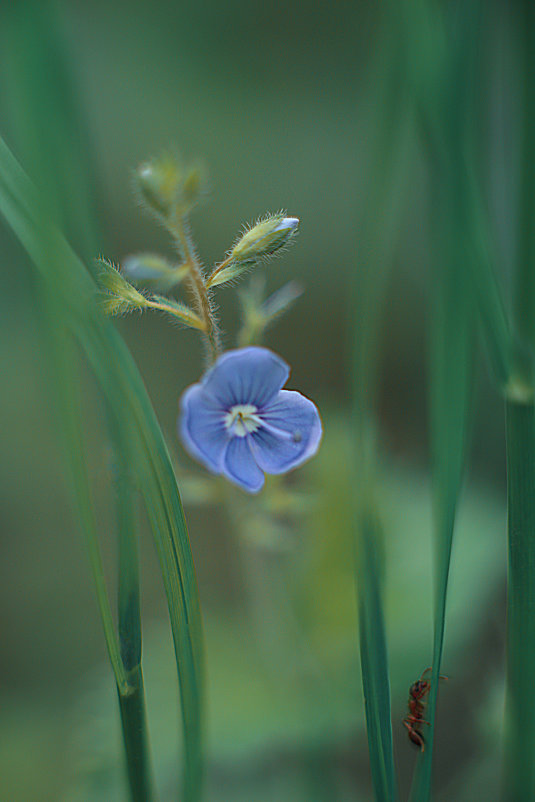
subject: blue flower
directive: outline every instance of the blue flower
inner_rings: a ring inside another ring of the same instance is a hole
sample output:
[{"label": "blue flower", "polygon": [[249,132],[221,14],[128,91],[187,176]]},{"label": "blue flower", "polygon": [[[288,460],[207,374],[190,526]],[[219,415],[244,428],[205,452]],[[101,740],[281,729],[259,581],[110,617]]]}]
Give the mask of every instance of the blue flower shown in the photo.
[{"label": "blue flower", "polygon": [[200,382],[188,388],[182,396],[180,430],[183,442],[190,453],[214,473],[223,475],[249,492],[258,492],[264,484],[264,474],[282,474],[298,466],[316,453],[322,436],[322,426],[317,408],[313,403],[298,392],[281,389],[289,377],[289,367],[282,359],[268,349],[259,347],[249,347],[225,352],[209,370]]}]

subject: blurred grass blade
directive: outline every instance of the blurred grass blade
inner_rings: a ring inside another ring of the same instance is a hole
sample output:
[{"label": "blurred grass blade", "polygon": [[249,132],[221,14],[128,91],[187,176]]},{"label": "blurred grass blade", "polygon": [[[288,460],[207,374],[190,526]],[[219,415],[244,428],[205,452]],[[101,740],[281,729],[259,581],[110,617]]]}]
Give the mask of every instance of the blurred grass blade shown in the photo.
[{"label": "blurred grass blade", "polygon": [[409,170],[414,139],[414,110],[408,90],[406,74],[398,66],[407,60],[404,54],[405,40],[399,29],[403,21],[398,3],[394,0],[387,3],[384,12],[384,28],[369,80],[369,97],[371,122],[369,138],[373,143],[368,169],[364,179],[365,189],[362,193],[363,203],[358,222],[357,256],[350,299],[350,316],[353,340],[353,404],[358,436],[361,428],[368,428],[375,398],[378,333],[388,279],[407,201]]},{"label": "blurred grass blade", "polygon": [[[433,331],[430,368],[431,374],[430,405],[435,544],[435,591],[434,634],[431,684],[426,719],[430,724],[425,733],[426,747],[418,762],[411,794],[411,802],[426,802],[430,797],[435,718],[444,639],[449,571],[457,505],[465,461],[473,367],[474,315],[473,297],[467,281],[465,266],[461,254],[443,253],[445,260],[439,273],[436,291],[437,296],[433,318]],[[415,680],[426,666],[415,667]],[[440,238],[443,249],[448,240]]]},{"label": "blurred grass blade", "polygon": [[[149,399],[131,356],[116,330],[95,309],[95,287],[86,269],[48,218],[31,183],[11,154],[4,142],[0,139],[0,209],[28,252],[64,311],[70,327],[88,358],[100,388],[110,408],[123,423],[129,439],[135,476],[144,498],[161,565],[172,627],[180,686],[184,739],[183,782],[183,799],[188,802],[200,799],[202,768],[201,750],[203,691],[203,637],[198,594],[193,563],[183,511],[169,455]],[[53,263],[43,257],[45,253],[54,254]]]},{"label": "blurred grass blade", "polygon": [[[40,0],[29,1],[10,10],[2,30],[2,58],[7,62],[5,94],[8,125],[38,185],[46,192],[47,212],[52,213],[85,257],[92,259],[98,248],[89,188],[95,165],[90,165],[90,144],[73,80],[74,71],[68,59],[51,4]],[[130,467],[129,443],[113,410],[107,405],[109,437],[114,455],[114,492],[116,497],[119,559],[118,572],[118,645],[106,591],[97,539],[96,524],[86,468],[86,445],[81,438],[80,401],[74,397],[78,381],[77,358],[65,319],[65,306],[57,302],[53,289],[41,280],[36,283],[48,300],[44,305],[50,309],[44,327],[45,339],[55,341],[49,352],[58,404],[62,412],[58,427],[65,435],[66,453],[70,455],[71,473],[78,476],[75,494],[89,552],[110,656],[116,678],[131,799],[135,802],[147,802],[153,798],[141,660],[141,618],[140,614],[135,489]],[[60,325],[64,330],[61,337],[53,337]],[[66,349],[73,352],[66,360]]]},{"label": "blurred grass blade", "polygon": [[359,624],[360,654],[371,773],[377,802],[394,802],[398,796],[393,754],[389,669],[381,591],[382,575],[380,553],[382,534],[376,510],[372,502],[375,476],[375,443],[373,435],[373,409],[376,388],[377,334],[398,232],[402,225],[404,204],[406,200],[409,154],[414,139],[413,110],[407,90],[406,75],[398,67],[404,60],[405,39],[400,33],[400,8],[395,2],[388,2],[385,8],[381,43],[370,81],[370,101],[374,104],[373,147],[358,234],[358,270],[354,271],[350,315],[353,345],[352,355],[354,446],[353,480],[355,488],[353,519],[355,532],[356,578]]},{"label": "blurred grass blade", "polygon": [[6,77],[2,87],[2,102],[4,135],[8,135],[16,144],[17,152],[32,179],[46,195],[47,209],[60,223],[62,229],[84,259],[91,259],[97,251],[98,240],[95,222],[95,165],[92,160],[93,150],[88,132],[91,126],[79,99],[80,92],[76,82],[76,70],[63,40],[57,4],[48,0],[25,0],[25,2],[11,4],[3,9],[0,31],[0,64]]},{"label": "blurred grass blade", "polygon": [[381,594],[381,568],[378,550],[381,537],[380,528],[374,511],[363,506],[354,518],[358,530],[356,534],[357,591],[359,624],[360,652],[370,763],[376,802],[394,802],[398,798],[393,756],[390,690],[385,630]]},{"label": "blurred grass blade", "polygon": [[53,380],[50,385],[54,388],[58,415],[58,430],[63,441],[63,449],[69,469],[68,473],[93,577],[108,653],[119,691],[123,694],[128,693],[128,681],[120,654],[120,648],[115,630],[105,582],[89,479],[84,456],[80,401],[77,389],[79,385],[79,374],[76,368],[76,354],[71,335],[65,327],[61,310],[57,308],[54,296],[43,285],[42,300],[42,313],[46,320],[43,329],[46,335],[46,343]]},{"label": "blurred grass blade", "polygon": [[[426,713],[426,750],[419,756],[411,791],[410,802],[428,802],[431,795],[432,767],[438,688],[444,641],[449,573],[456,514],[466,455],[473,371],[476,308],[476,296],[480,302],[480,311],[490,306],[492,314],[501,312],[499,295],[482,300],[478,290],[490,286],[486,272],[490,262],[482,260],[482,238],[480,228],[475,225],[480,211],[469,162],[473,133],[475,51],[471,46],[477,19],[478,3],[473,3],[463,11],[453,44],[447,36],[446,12],[426,2],[417,2],[419,13],[412,18],[414,40],[420,49],[427,47],[425,64],[420,51],[420,70],[415,78],[420,117],[427,142],[433,194],[434,221],[435,301],[432,320],[430,363],[430,417],[435,549],[434,560],[435,592],[434,627],[431,686]],[[504,337],[497,344],[498,354],[494,353],[495,367],[499,372],[506,341]],[[495,321],[488,318],[485,322],[496,332]],[[415,667],[415,679],[425,667]],[[493,298],[498,301],[498,306],[490,305]]]},{"label": "blurred grass blade", "polygon": [[505,743],[505,767],[503,797],[504,802],[527,802],[535,798],[535,695],[533,691],[533,678],[535,674],[535,593],[534,578],[535,556],[535,407],[532,399],[526,401],[511,399],[506,403],[509,567],[508,581],[507,630],[507,681]]},{"label": "blurred grass blade", "polygon": [[506,714],[505,724],[503,801],[508,802],[525,802],[535,798],[535,695],[533,691],[533,678],[535,674],[535,361],[535,246],[534,228],[535,198],[533,143],[535,126],[535,6],[527,1],[515,4],[512,13],[516,34],[515,43],[518,53],[518,82],[521,104],[519,138],[518,223],[514,283],[514,328],[519,347],[515,355],[515,371],[506,393],[507,492],[508,526],[508,555]]}]

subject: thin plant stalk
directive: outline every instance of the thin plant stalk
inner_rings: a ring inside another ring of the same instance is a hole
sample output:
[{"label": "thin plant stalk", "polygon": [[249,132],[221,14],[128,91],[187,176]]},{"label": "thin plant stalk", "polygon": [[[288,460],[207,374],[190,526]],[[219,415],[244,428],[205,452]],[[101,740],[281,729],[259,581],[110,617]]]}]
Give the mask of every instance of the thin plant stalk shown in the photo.
[{"label": "thin plant stalk", "polygon": [[204,332],[209,348],[210,362],[215,362],[220,352],[220,335],[211,297],[211,291],[207,288],[204,275],[188,232],[189,223],[187,217],[178,212],[170,226],[170,231],[176,236],[179,249],[183,256],[185,261],[189,268],[188,282],[197,306],[197,310],[204,324]]}]

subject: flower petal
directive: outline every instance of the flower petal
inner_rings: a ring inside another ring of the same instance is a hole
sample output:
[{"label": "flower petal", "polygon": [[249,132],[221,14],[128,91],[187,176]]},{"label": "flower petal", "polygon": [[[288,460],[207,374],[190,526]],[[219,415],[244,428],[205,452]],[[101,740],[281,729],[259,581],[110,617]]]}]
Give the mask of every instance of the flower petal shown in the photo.
[{"label": "flower petal", "polygon": [[222,471],[227,477],[248,491],[254,493],[259,491],[262,487],[264,483],[264,475],[256,463],[251,450],[250,443],[250,435],[245,437],[233,437],[228,444],[224,457]]},{"label": "flower petal", "polygon": [[180,422],[180,431],[184,445],[192,456],[200,461],[215,473],[221,473],[221,465],[225,449],[229,441],[229,434],[224,422],[225,412],[212,396],[206,394],[201,384],[196,384],[187,389],[181,400],[182,415]]},{"label": "flower petal", "polygon": [[253,404],[259,408],[269,403],[285,383],[289,375],[289,367],[281,358],[266,348],[248,347],[227,352],[218,359],[216,363],[207,373],[202,382],[203,388],[226,408],[240,404]]},{"label": "flower petal", "polygon": [[301,464],[316,453],[322,436],[322,424],[317,408],[311,401],[296,391],[281,390],[277,395],[259,414],[264,424],[251,435],[252,441],[251,447],[258,466],[269,474],[283,473]]}]

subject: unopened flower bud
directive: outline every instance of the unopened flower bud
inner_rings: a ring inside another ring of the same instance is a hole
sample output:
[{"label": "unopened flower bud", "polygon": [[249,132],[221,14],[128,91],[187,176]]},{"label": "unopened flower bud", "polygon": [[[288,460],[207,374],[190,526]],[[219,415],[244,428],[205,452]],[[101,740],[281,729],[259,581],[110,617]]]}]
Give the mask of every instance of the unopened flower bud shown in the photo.
[{"label": "unopened flower bud", "polygon": [[243,234],[232,250],[230,256],[233,262],[242,264],[253,262],[272,255],[281,248],[288,244],[295,233],[300,221],[296,218],[276,215],[259,222]]},{"label": "unopened flower bud", "polygon": [[144,199],[153,210],[164,216],[168,216],[177,198],[181,183],[182,171],[176,159],[169,155],[165,155],[159,158],[144,163],[137,169],[137,180],[140,191]]},{"label": "unopened flower bud", "polygon": [[286,217],[280,214],[270,216],[256,224],[242,235],[225,260],[212,274],[208,280],[207,286],[212,287],[231,281],[239,277],[250,267],[262,260],[271,257],[279,250],[289,244],[296,232],[299,222],[298,218]]},{"label": "unopened flower bud", "polygon": [[161,289],[167,291],[184,279],[189,271],[189,266],[185,264],[181,265],[172,265],[166,259],[156,254],[146,253],[142,254],[132,255],[126,258],[122,264],[122,271],[135,283],[147,283],[152,286],[156,286]]}]

